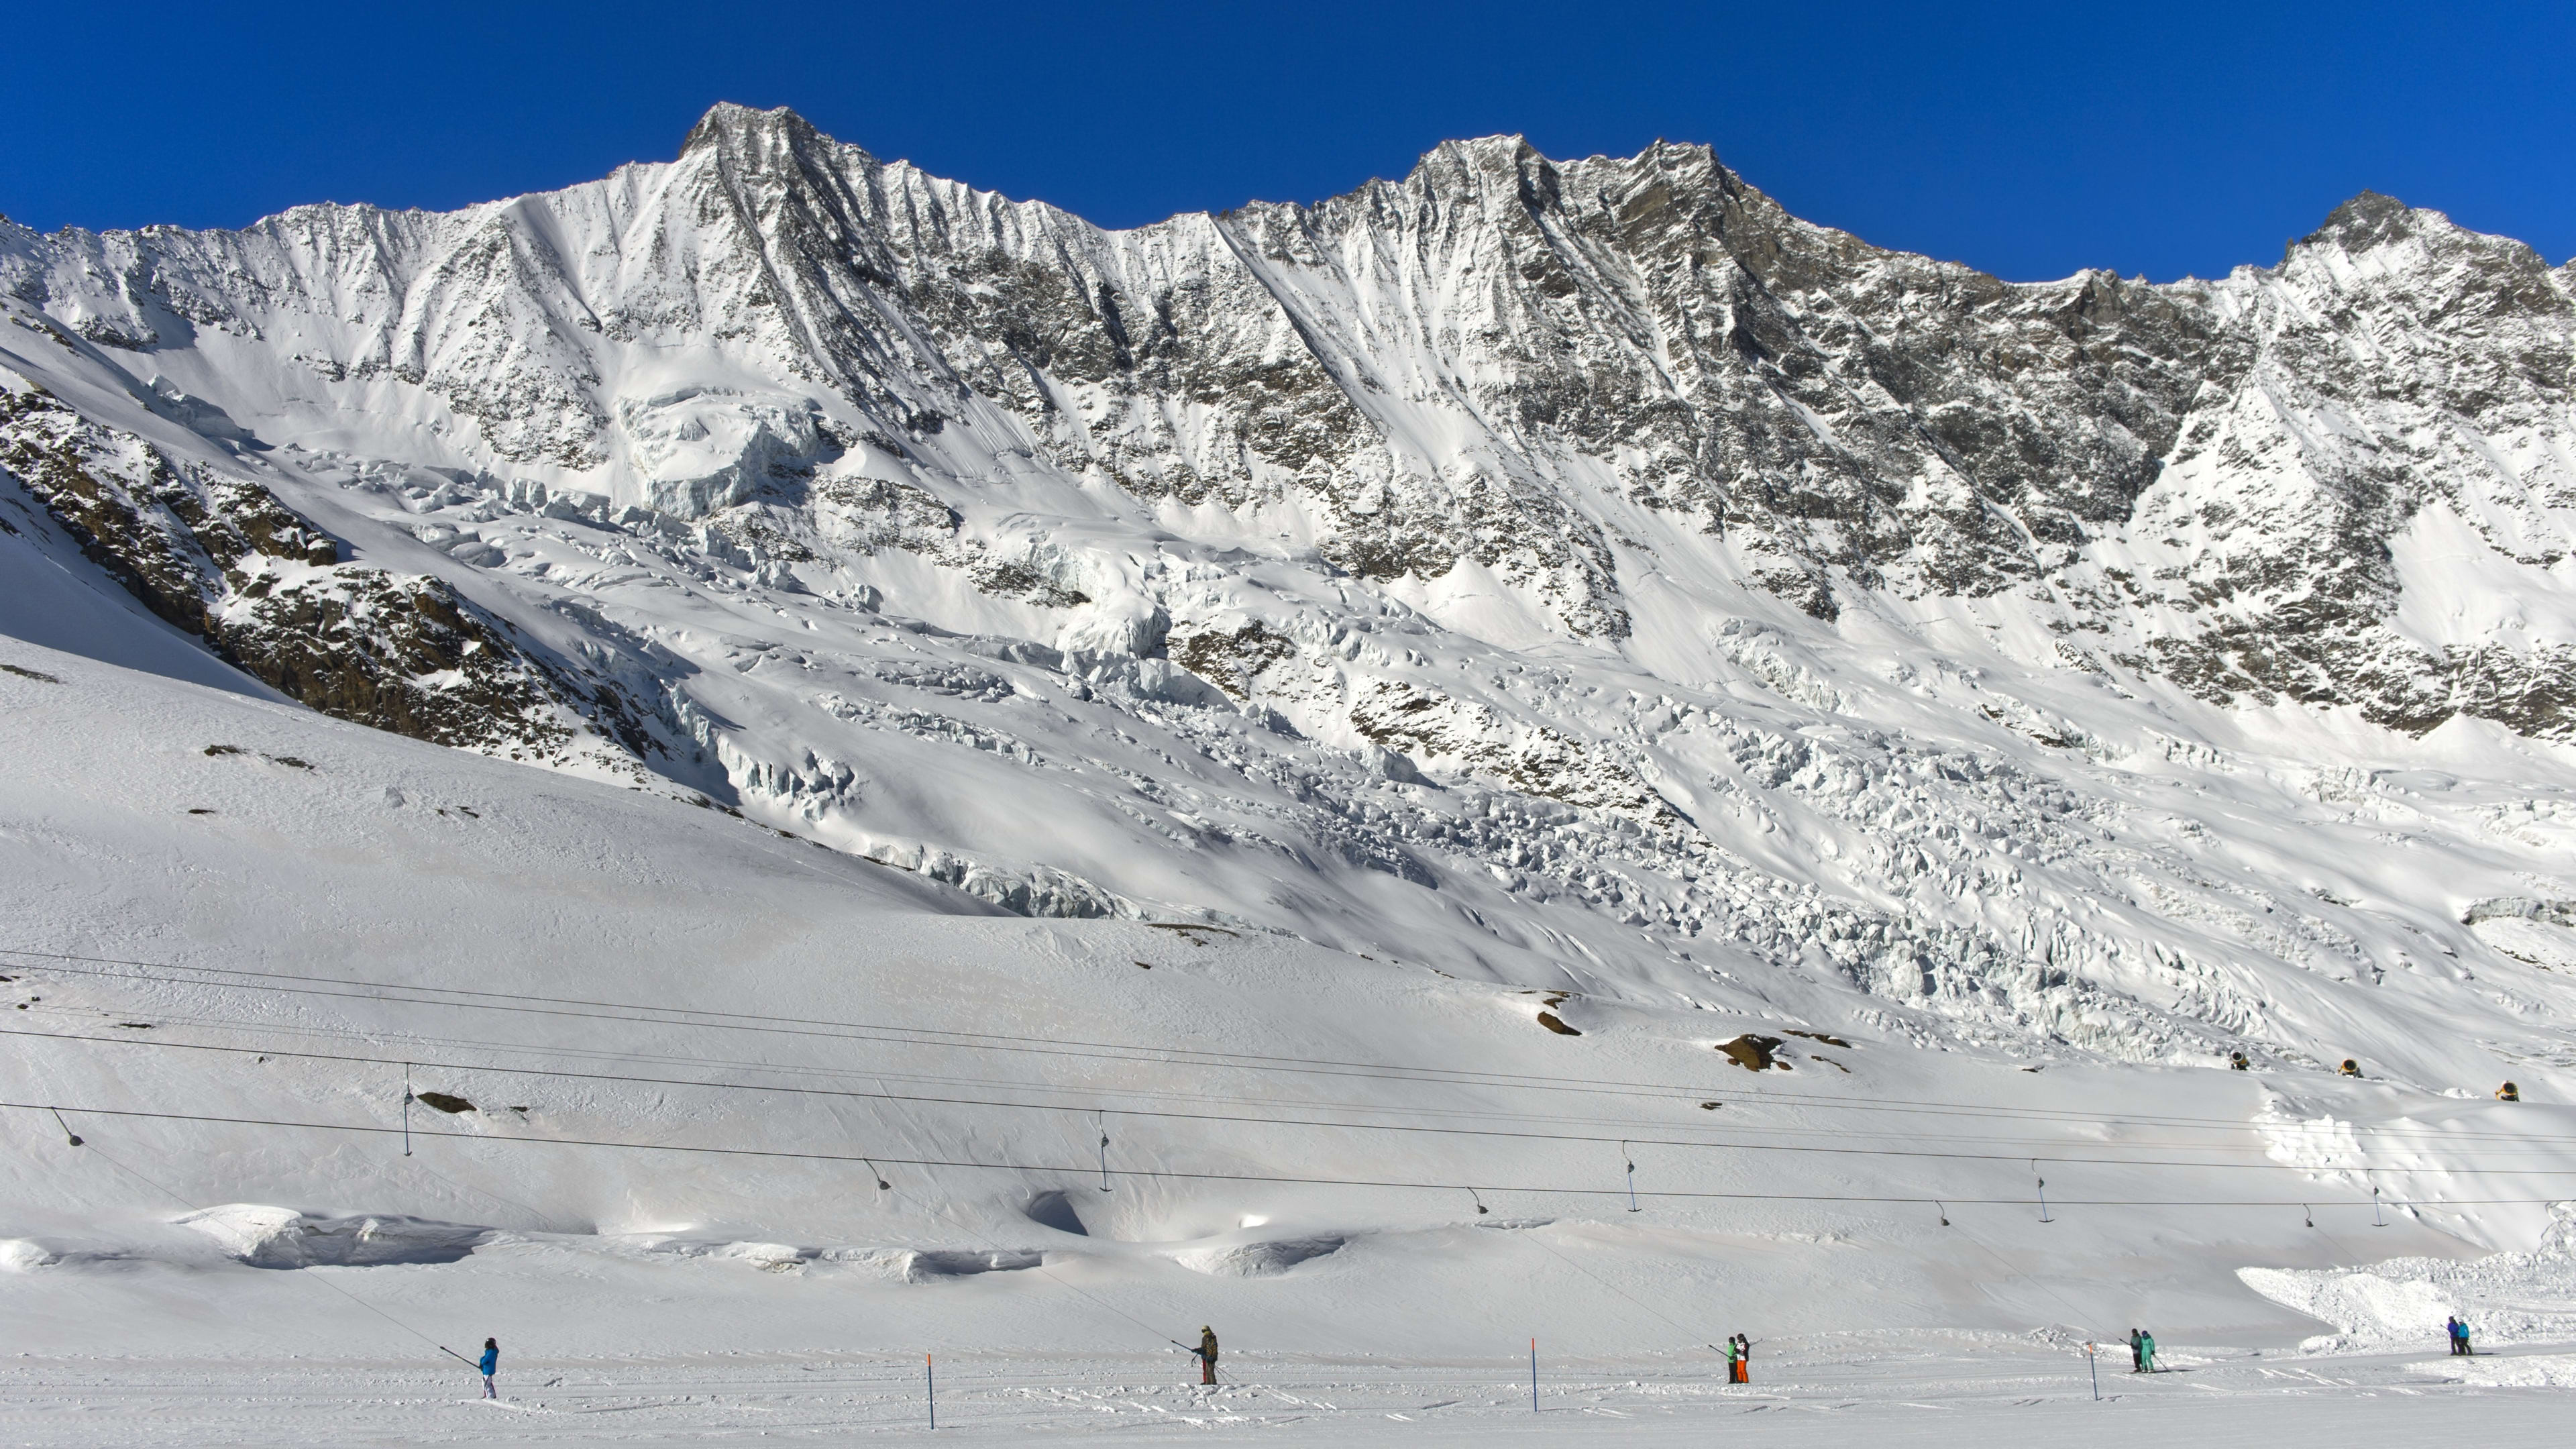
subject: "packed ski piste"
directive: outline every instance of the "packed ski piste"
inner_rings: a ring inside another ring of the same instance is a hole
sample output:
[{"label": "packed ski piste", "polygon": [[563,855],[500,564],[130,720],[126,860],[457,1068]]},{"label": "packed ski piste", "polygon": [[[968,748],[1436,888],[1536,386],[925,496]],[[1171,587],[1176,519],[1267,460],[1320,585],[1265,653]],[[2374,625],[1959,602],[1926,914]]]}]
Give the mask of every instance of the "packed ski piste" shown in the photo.
[{"label": "packed ski piste", "polygon": [[[2576,588],[2533,540],[2567,525],[2576,414],[2535,356],[2576,337],[2569,273],[2384,198],[2356,199],[2273,268],[2157,290],[2106,275],[2014,288],[1789,219],[1696,147],[1558,164],[1510,138],[1451,144],[1353,202],[1193,217],[1118,233],[879,161],[782,113],[719,107],[669,163],[453,215],[310,206],[239,233],[0,233],[0,1439],[54,1445],[1027,1441],[1843,1443],[2563,1442],[2576,1350],[2576,751],[2549,700]],[[1838,403],[1779,362],[1870,307],[1935,309],[1968,380],[1950,406],[2073,437],[2153,484],[2078,544],[1939,533],[1956,458],[1895,487],[1869,541],[1676,503],[1706,456],[1796,457],[1807,487],[1842,487],[1908,402],[1858,384]],[[2269,653],[2156,589],[2277,578],[2365,432],[2411,437],[2426,396],[2479,368],[2363,579],[2301,576],[2369,617]],[[2238,339],[2243,371],[2143,389],[2116,439],[2051,331],[2077,319]],[[1660,385],[1725,402],[1726,447],[1682,448],[1661,402],[1604,442],[1542,364],[1613,376],[1650,332]],[[1684,355],[1723,271],[1750,341]],[[2263,520],[2220,539],[2214,498]]]}]

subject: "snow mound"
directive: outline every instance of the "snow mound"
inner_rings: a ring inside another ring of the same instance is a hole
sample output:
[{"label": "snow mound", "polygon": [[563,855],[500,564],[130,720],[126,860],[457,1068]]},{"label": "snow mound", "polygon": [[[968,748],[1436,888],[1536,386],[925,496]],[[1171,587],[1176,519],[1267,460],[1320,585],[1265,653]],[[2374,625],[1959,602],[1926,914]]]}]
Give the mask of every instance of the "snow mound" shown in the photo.
[{"label": "snow mound", "polygon": [[813,1251],[785,1244],[747,1241],[727,1244],[713,1251],[709,1256],[743,1262],[767,1272],[780,1273],[797,1270],[816,1256]]},{"label": "snow mound", "polygon": [[1171,1255],[1174,1262],[1193,1271],[1214,1276],[1255,1277],[1280,1275],[1300,1264],[1339,1252],[1349,1241],[1340,1235],[1318,1235],[1235,1245],[1184,1250]]},{"label": "snow mound", "polygon": [[494,1229],[397,1215],[323,1216],[262,1204],[230,1204],[188,1214],[174,1221],[211,1237],[227,1254],[252,1266],[270,1268],[450,1263],[462,1259],[493,1237]]},{"label": "snow mound", "polygon": [[23,1273],[52,1265],[62,1260],[60,1255],[32,1240],[21,1238],[0,1239],[0,1272]]},{"label": "snow mound", "polygon": [[2339,1333],[2308,1338],[2302,1346],[2312,1352],[2407,1347],[2441,1340],[2446,1319],[2456,1314],[2470,1324],[2477,1342],[2510,1343],[2576,1337],[2576,1202],[2554,1204],[2551,1223],[2537,1251],[2499,1253],[2468,1261],[2395,1257],[2366,1269],[2293,1270],[2249,1267],[2238,1270],[2239,1280],[2267,1298],[2335,1325]]},{"label": "snow mound", "polygon": [[836,1251],[826,1255],[835,1262],[848,1262],[871,1268],[890,1280],[915,1284],[996,1272],[1012,1272],[1040,1267],[1045,1259],[1041,1252],[1005,1250],[946,1250],[868,1249],[852,1251]]}]

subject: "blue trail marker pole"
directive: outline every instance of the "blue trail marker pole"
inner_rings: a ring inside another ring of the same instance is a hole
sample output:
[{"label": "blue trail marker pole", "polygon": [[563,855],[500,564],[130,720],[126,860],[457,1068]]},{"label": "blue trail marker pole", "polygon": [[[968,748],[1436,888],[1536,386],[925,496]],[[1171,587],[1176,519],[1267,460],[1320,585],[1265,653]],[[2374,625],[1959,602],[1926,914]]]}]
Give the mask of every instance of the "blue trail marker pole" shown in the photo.
[{"label": "blue trail marker pole", "polygon": [[1538,1391],[1538,1362],[1536,1350],[1536,1341],[1534,1337],[1530,1340],[1532,1400],[1533,1413],[1539,1412]]},{"label": "blue trail marker pole", "polygon": [[936,1431],[935,1378],[935,1373],[931,1354],[925,1353],[925,1376],[928,1399],[929,1430]]},{"label": "blue trail marker pole", "polygon": [[2095,1345],[2089,1342],[2083,1347],[2088,1364],[2088,1371],[2091,1379],[2093,1399],[2100,1400]]}]

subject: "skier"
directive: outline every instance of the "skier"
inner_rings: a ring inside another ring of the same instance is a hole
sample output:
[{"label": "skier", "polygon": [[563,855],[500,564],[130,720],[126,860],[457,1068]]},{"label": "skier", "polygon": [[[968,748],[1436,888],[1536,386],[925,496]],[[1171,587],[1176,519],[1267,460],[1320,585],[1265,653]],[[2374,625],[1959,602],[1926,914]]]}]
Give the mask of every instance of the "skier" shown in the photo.
[{"label": "skier", "polygon": [[2132,1373],[2144,1371],[2145,1361],[2142,1343],[2142,1335],[2140,1330],[2133,1328],[2128,1336],[2133,1360]]},{"label": "skier", "polygon": [[1728,1369],[1728,1383],[1735,1384],[1746,1382],[1744,1367],[1740,1359],[1738,1342],[1736,1336],[1729,1336],[1725,1341],[1725,1350]]},{"label": "skier", "polygon": [[498,1354],[497,1340],[488,1336],[477,1367],[483,1378],[483,1399],[497,1399],[493,1377],[497,1366]]},{"label": "skier", "polygon": [[2448,1351],[2451,1356],[2458,1356],[2460,1351],[2460,1324],[2456,1316],[2447,1317],[2445,1328]]},{"label": "skier", "polygon": [[2462,1356],[2474,1356],[2468,1324],[2455,1318],[2452,1321],[2452,1333],[2455,1353]]},{"label": "skier", "polygon": [[2142,1371],[2152,1374],[2160,1371],[2155,1363],[2156,1345],[2151,1332],[2141,1330],[2140,1336]]},{"label": "skier", "polygon": [[1219,1350],[1218,1340],[1211,1327],[1203,1325],[1199,1347],[1195,1351],[1202,1363],[1202,1385],[1212,1385],[1216,1383],[1215,1373]]},{"label": "skier", "polygon": [[1745,1335],[1738,1333],[1735,1337],[1735,1343],[1738,1351],[1736,1382],[1749,1384],[1750,1342]]}]

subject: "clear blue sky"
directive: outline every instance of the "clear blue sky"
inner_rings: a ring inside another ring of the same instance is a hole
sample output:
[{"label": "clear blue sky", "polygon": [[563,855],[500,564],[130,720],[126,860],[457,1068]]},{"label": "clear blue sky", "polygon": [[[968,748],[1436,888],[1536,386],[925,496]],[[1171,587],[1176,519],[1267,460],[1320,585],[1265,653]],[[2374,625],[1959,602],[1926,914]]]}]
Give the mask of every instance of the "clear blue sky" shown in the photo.
[{"label": "clear blue sky", "polygon": [[1443,137],[1519,131],[1552,156],[1633,152],[1658,137],[1709,142],[1738,171],[1806,218],[2025,280],[2102,264],[2160,279],[2270,260],[2346,196],[2372,188],[2533,243],[2555,264],[2576,252],[2576,4],[2228,4],[1522,3],[1139,3],[669,4],[189,4],[26,0],[10,9],[0,70],[0,211],[34,226],[235,225],[298,202],[329,199],[439,208],[592,178],[627,160],[669,158],[691,121],[715,100],[795,107],[828,133],[933,171],[1121,226],[1252,199],[1309,200],[1404,170]]}]

